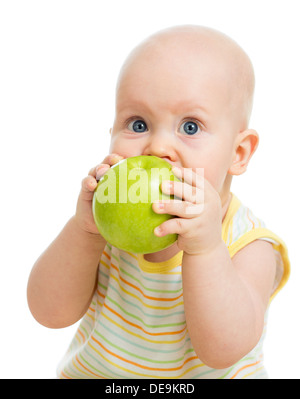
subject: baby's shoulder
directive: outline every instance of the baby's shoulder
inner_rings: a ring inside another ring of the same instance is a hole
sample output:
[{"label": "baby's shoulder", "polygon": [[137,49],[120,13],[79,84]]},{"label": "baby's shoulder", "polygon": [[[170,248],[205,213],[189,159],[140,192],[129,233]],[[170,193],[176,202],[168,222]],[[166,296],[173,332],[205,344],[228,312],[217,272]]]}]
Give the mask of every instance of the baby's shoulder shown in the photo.
[{"label": "baby's shoulder", "polygon": [[290,264],[287,247],[284,241],[275,233],[266,227],[265,223],[259,218],[246,206],[241,203],[234,195],[224,220],[222,233],[223,235],[223,239],[227,245],[231,257],[249,244],[257,240],[263,240],[271,243],[275,252],[276,262],[277,266],[274,290],[272,298],[277,294],[280,289],[284,286],[288,279],[290,274]]}]

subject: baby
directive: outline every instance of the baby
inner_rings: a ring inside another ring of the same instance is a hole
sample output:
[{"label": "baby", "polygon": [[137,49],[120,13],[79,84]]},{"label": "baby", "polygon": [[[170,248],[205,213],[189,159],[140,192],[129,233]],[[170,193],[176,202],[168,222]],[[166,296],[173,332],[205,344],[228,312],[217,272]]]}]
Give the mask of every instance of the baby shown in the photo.
[{"label": "baby", "polygon": [[[42,324],[51,328],[67,327],[81,319],[77,332],[58,368],[58,377],[65,378],[267,378],[262,359],[262,344],[268,304],[289,278],[289,262],[285,244],[230,192],[232,177],[244,173],[258,144],[258,133],[248,127],[254,92],[254,71],[248,56],[235,42],[220,32],[204,27],[188,25],[170,28],[156,33],[136,47],[124,63],[117,82],[115,119],[111,132],[110,154],[83,179],[75,214],[33,267],[28,284],[28,303],[33,316]],[[160,201],[153,204],[153,211],[177,216],[155,228],[156,236],[178,233],[178,240],[166,249],[152,254],[136,254],[122,251],[105,241],[96,228],[92,213],[92,198],[99,179],[111,166],[122,159],[139,155],[152,155],[164,159],[171,164],[180,181],[162,183],[162,192],[178,196],[180,201]],[[196,179],[196,168],[204,169],[204,177]],[[193,190],[182,190],[189,185]]]}]

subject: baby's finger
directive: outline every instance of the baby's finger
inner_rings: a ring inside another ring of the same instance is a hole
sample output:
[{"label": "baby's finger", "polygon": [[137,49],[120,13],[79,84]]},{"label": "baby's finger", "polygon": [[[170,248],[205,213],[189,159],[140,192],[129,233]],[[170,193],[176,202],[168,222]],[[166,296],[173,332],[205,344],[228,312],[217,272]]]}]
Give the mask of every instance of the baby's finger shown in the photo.
[{"label": "baby's finger", "polygon": [[202,168],[196,168],[196,172],[191,168],[190,168],[173,167],[172,170],[175,175],[186,183],[192,186],[204,189],[204,181],[205,183],[204,174],[204,169]]},{"label": "baby's finger", "polygon": [[112,166],[121,161],[124,157],[118,154],[112,153],[114,154],[110,154],[104,159],[103,163],[106,164],[110,164],[108,165]]},{"label": "baby's finger", "polygon": [[90,170],[88,174],[89,175],[95,177],[96,177],[96,168],[100,165],[98,165],[96,166],[91,169]]},{"label": "baby's finger", "polygon": [[154,229],[154,234],[159,237],[161,237],[170,234],[178,234],[183,235],[187,233],[190,228],[190,221],[186,219],[178,218],[173,218],[171,219],[170,219],[158,226]]},{"label": "baby's finger", "polygon": [[192,186],[189,184],[184,182],[168,181],[163,181],[161,186],[163,193],[170,195],[173,195],[178,198],[191,203],[198,204],[202,204],[204,201],[204,191],[203,189]]},{"label": "baby's finger", "polygon": [[101,164],[96,167],[96,180],[99,181],[102,176],[110,169],[110,165],[106,164]]},{"label": "baby's finger", "polygon": [[117,154],[111,154],[107,156],[106,156],[102,163],[97,165],[91,169],[90,170],[88,174],[89,175],[95,177],[93,178],[101,177],[110,167],[111,166],[117,163],[121,160],[125,158]]},{"label": "baby's finger", "polygon": [[189,219],[194,218],[198,216],[202,213],[204,208],[204,204],[202,203],[197,204],[186,201],[178,200],[167,200],[165,201],[158,201],[154,202],[152,206],[154,211],[159,214],[167,214],[177,216],[183,218]]},{"label": "baby's finger", "polygon": [[104,169],[109,169],[110,167],[110,165],[102,163],[100,164],[99,164],[94,167],[89,171],[88,175],[92,176],[96,178],[97,174],[99,171],[99,170],[103,168]]},{"label": "baby's finger", "polygon": [[97,182],[96,180],[93,176],[89,175],[83,179],[82,182],[81,187],[83,192],[88,193],[93,193],[97,186]]}]

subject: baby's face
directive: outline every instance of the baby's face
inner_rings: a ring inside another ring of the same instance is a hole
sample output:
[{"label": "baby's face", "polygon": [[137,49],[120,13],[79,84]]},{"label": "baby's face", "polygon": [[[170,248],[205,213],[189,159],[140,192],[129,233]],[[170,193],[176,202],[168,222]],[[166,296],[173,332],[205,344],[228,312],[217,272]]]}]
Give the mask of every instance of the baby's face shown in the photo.
[{"label": "baby's face", "polygon": [[174,43],[167,51],[163,44],[144,49],[125,66],[116,92],[116,114],[111,136],[110,152],[119,154],[126,158],[139,155],[154,155],[165,159],[171,164],[188,168],[204,168],[204,176],[220,194],[234,155],[235,140],[240,130],[240,125],[231,85],[232,79],[232,71],[229,65],[221,63],[221,58],[216,54],[207,53],[205,58],[200,54],[194,51],[193,44],[185,46],[183,50]]}]

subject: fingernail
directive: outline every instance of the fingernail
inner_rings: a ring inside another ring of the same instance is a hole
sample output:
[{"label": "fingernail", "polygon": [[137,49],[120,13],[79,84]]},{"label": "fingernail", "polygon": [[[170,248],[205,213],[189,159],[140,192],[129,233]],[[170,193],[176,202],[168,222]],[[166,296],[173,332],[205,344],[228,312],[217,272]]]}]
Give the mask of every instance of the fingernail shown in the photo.
[{"label": "fingernail", "polygon": [[113,156],[111,161],[113,165],[114,164],[115,164],[119,162],[123,159],[123,157],[118,155],[114,155],[116,156]]},{"label": "fingernail", "polygon": [[155,235],[159,235],[157,236],[161,235],[162,231],[161,227],[159,226],[155,228],[154,231]]},{"label": "fingernail", "polygon": [[160,202],[156,202],[155,204],[158,209],[164,209],[164,203]]},{"label": "fingernail", "polygon": [[170,191],[173,185],[173,182],[169,181],[164,181],[163,184],[163,189],[166,191]]}]

